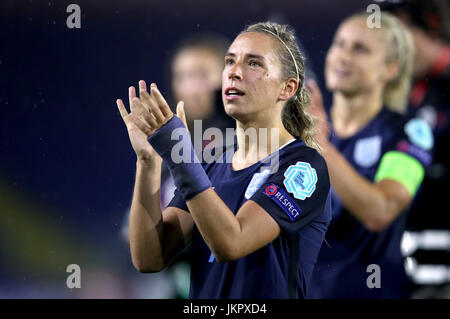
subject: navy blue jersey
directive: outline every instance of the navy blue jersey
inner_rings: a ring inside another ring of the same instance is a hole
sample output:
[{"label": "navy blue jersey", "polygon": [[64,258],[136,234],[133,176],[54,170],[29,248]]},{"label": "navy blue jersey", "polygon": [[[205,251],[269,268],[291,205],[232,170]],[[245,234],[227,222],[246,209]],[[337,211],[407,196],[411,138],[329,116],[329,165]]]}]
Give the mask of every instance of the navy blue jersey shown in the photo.
[{"label": "navy blue jersey", "polygon": [[[223,263],[216,261],[197,228],[193,228],[190,298],[303,298],[306,293],[310,277],[320,249],[326,230],[331,218],[331,204],[329,176],[325,161],[316,151],[306,146],[304,142],[297,139],[278,150],[278,168],[275,172],[267,170],[269,162],[260,161],[242,170],[233,170],[229,160],[237,148],[232,146],[223,151],[223,161],[203,165],[216,192],[235,215],[246,200],[253,200],[265,209],[281,227],[281,233],[274,241],[262,248],[246,256],[234,261]],[[188,211],[185,201],[176,189],[175,195],[169,205]]]},{"label": "navy blue jersey", "polygon": [[[329,226],[312,278],[311,288],[307,298],[400,298],[408,296],[408,280],[403,267],[404,260],[401,254],[400,245],[402,235],[405,228],[407,213],[404,212],[394,220],[390,226],[381,232],[371,232],[343,206],[336,192],[332,189],[332,197],[333,219]],[[369,181],[376,181],[376,177],[384,158],[392,153],[401,156],[406,156],[410,161],[414,161],[424,173],[424,167],[430,164],[431,158],[430,150],[433,144],[433,138],[430,128],[425,122],[418,119],[404,117],[387,109],[383,108],[375,118],[356,134],[350,138],[341,139],[332,133],[330,138],[332,143],[341,153],[355,170]],[[381,277],[381,288],[369,288],[367,281],[373,270],[368,266],[374,264],[379,266]]]}]

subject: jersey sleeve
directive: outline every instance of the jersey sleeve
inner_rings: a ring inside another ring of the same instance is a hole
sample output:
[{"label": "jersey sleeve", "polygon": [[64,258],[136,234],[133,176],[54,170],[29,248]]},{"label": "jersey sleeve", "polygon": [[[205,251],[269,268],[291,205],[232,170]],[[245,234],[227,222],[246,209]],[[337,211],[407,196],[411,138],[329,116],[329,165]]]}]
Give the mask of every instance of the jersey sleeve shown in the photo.
[{"label": "jersey sleeve", "polygon": [[167,206],[168,207],[175,207],[183,210],[189,212],[186,202],[186,201],[179,190],[177,189],[175,189],[173,198],[172,199]]},{"label": "jersey sleeve", "polygon": [[421,184],[425,175],[425,169],[430,165],[432,158],[432,150],[434,143],[432,131],[428,124],[423,120],[416,118],[412,118],[407,121],[403,128],[398,134],[390,150],[384,153],[382,157],[375,176],[375,182],[385,179],[391,179],[396,181],[405,186],[411,196],[414,196]]},{"label": "jersey sleeve", "polygon": [[[278,171],[270,176],[249,199],[257,203],[269,213],[279,225],[281,229],[291,237],[297,236],[300,230],[306,225],[328,210],[330,210],[329,199],[330,184],[327,167],[324,159],[316,153],[311,161],[306,158],[301,158],[294,156],[280,164]],[[327,222],[331,219],[331,213],[328,211],[329,216]]]}]

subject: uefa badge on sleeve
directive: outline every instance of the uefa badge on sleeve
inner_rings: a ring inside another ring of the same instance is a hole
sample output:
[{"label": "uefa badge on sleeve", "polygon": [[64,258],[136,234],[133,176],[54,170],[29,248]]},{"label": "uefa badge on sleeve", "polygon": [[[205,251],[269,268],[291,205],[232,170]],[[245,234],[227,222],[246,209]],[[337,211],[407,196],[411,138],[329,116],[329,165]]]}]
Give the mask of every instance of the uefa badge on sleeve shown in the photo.
[{"label": "uefa badge on sleeve", "polygon": [[316,170],[312,168],[310,164],[305,162],[298,162],[294,165],[291,165],[284,173],[285,178],[283,183],[289,193],[292,193],[296,199],[304,200],[312,195],[316,188],[317,178]]}]

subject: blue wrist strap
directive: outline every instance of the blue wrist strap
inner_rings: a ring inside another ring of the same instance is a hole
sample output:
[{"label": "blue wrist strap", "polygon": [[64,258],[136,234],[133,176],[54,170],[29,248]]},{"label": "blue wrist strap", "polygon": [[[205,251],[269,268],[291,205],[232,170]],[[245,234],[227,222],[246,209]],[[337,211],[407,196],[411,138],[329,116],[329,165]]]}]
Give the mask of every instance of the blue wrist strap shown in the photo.
[{"label": "blue wrist strap", "polygon": [[[211,187],[211,183],[196,155],[191,141],[189,133],[183,123],[175,114],[169,121],[148,137],[148,141],[154,149],[162,158],[167,164],[175,185],[187,201],[196,195]],[[176,150],[183,150],[182,160],[180,155]],[[188,154],[183,153],[188,151]]]}]

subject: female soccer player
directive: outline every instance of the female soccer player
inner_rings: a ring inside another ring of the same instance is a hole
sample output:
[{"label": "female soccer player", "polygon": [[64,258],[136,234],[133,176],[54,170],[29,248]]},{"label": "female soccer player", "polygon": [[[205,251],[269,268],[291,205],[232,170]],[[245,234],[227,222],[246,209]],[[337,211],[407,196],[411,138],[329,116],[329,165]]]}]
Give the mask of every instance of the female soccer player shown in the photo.
[{"label": "female soccer player", "polygon": [[[328,172],[325,161],[312,146],[314,142],[312,121],[305,111],[309,101],[304,83],[304,61],[296,43],[294,33],[288,27],[272,23],[259,23],[249,27],[236,37],[226,54],[222,80],[222,93],[225,111],[237,121],[237,146],[225,149],[214,163],[199,164],[181,119],[183,112],[182,104],[177,105],[177,116],[173,115],[156,85],[152,84],[148,94],[145,82],[140,81],[140,98],[136,97],[134,89],[130,88],[131,113],[129,115],[121,99],[117,100],[118,107],[128,130],[131,143],[137,155],[137,173],[130,218],[130,244],[133,263],[140,272],[153,272],[162,270],[187,243],[192,239],[191,298],[300,298],[305,296],[312,271],[331,215]],[[166,161],[177,186],[174,198],[162,214],[159,205],[159,192],[161,159]],[[172,156],[175,145],[183,147],[183,157],[187,154],[191,161],[180,161]],[[265,144],[260,135],[254,140],[246,132],[268,129],[269,135]],[[172,131],[184,137],[180,140],[171,140]],[[268,160],[273,158],[277,164],[266,169]],[[274,144],[283,145],[274,152],[269,151]]]},{"label": "female soccer player", "polygon": [[406,211],[420,185],[424,175],[424,169],[430,162],[430,151],[433,145],[433,138],[429,127],[423,120],[409,119],[400,115],[406,108],[412,74],[413,46],[410,34],[394,16],[383,12],[381,16],[381,29],[371,29],[366,26],[367,14],[360,14],[350,17],[340,25],[326,57],[325,75],[327,87],[333,92],[332,106],[329,113],[331,138],[327,135],[327,114],[322,110],[320,92],[315,84],[311,85],[315,114],[321,118],[322,127],[319,141],[329,169],[333,196],[333,216],[322,249],[313,276],[309,297],[320,298],[399,298],[408,296],[407,278],[404,272],[403,261],[400,249],[400,240],[405,227]]}]

